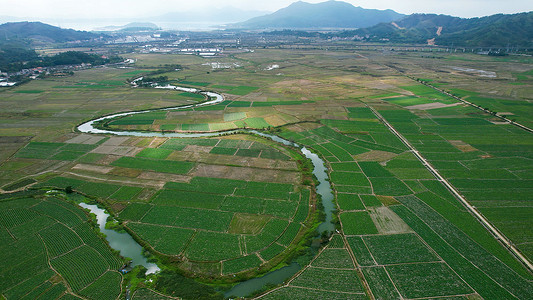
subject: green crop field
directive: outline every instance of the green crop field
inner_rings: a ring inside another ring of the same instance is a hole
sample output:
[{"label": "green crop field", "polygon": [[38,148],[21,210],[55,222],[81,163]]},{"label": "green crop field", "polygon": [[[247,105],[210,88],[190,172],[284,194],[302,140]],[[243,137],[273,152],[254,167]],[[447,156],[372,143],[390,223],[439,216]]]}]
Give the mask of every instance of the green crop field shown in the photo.
[{"label": "green crop field", "polygon": [[395,284],[403,297],[408,298],[431,297],[451,295],[470,294],[472,291],[451,269],[444,264],[440,263],[429,263],[425,264],[416,264],[392,266],[386,268],[390,275],[392,280]]},{"label": "green crop field", "polygon": [[146,170],[150,170],[158,172],[167,173],[184,174],[188,172],[193,167],[193,163],[187,162],[157,160],[141,158],[122,157],[111,164],[115,166],[137,169]]},{"label": "green crop field", "polygon": [[[90,299],[103,299],[97,295],[84,293],[84,288],[98,285],[98,289],[115,290],[110,299],[116,298],[120,293],[120,286],[123,280],[122,276],[117,271],[121,263],[118,258],[90,226],[88,217],[79,207],[63,200],[48,197],[42,198],[38,196],[30,197],[19,196],[15,194],[6,200],[1,201],[0,232],[4,233],[11,232],[11,235],[1,235],[2,243],[2,251],[8,262],[1,276],[3,280],[0,286],[1,293],[9,299],[25,298],[33,298],[40,295],[45,299],[53,299],[64,294],[67,285],[71,292],[86,296]],[[107,280],[103,281],[98,279],[102,274],[114,272],[113,280]],[[62,276],[59,280],[54,278],[56,273]]]},{"label": "green crop field", "polygon": [[351,212],[341,213],[340,217],[344,227],[344,232],[348,235],[355,235],[370,234],[377,233],[377,229],[376,229],[375,225],[367,212],[363,211],[364,212]]},{"label": "green crop field", "polygon": [[374,258],[378,264],[382,265],[415,262],[429,262],[438,260],[438,258],[420,241],[418,237],[412,234],[401,234],[397,235],[386,235],[368,236],[363,238],[370,252],[373,253]]}]

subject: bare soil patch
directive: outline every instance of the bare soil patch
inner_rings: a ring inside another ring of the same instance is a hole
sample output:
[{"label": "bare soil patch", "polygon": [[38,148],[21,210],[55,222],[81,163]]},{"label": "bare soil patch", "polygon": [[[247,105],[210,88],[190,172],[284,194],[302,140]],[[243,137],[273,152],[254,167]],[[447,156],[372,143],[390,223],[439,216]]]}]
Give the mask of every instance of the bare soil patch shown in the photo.
[{"label": "bare soil patch", "polygon": [[168,182],[189,182],[191,178],[190,176],[181,175],[175,174],[161,173],[146,171],[145,172],[141,172],[137,177],[139,179],[144,179],[157,181]]},{"label": "bare soil patch", "polygon": [[105,145],[105,143],[92,150],[91,152],[94,153],[113,155],[126,156],[136,156],[134,155],[141,151],[141,148],[134,147],[128,146],[119,146]]},{"label": "bare soil patch", "polygon": [[167,141],[167,138],[157,137],[153,139],[148,146],[150,148],[157,148],[165,142]]},{"label": "bare soil patch", "polygon": [[120,158],[120,156],[116,155],[106,155],[106,156],[99,160],[98,163],[100,164],[109,165],[116,160]]},{"label": "bare soil patch", "polygon": [[147,201],[151,199],[154,194],[155,194],[156,190],[149,188],[144,188],[136,197],[136,199],[143,201]]},{"label": "bare soil patch", "polygon": [[77,136],[65,141],[65,143],[82,144],[95,144],[105,138],[106,137],[92,135],[86,134],[81,134]]},{"label": "bare soil patch", "polygon": [[80,170],[94,172],[98,173],[105,174],[109,173],[113,168],[111,167],[95,165],[85,164],[77,164],[71,169],[76,170]]},{"label": "bare soil patch", "polygon": [[273,126],[280,126],[286,124],[287,122],[283,119],[277,115],[269,115],[271,116],[264,117],[265,121]]},{"label": "bare soil patch", "polygon": [[380,234],[388,234],[407,233],[412,231],[408,225],[397,215],[391,210],[387,207],[382,207],[370,208],[369,211],[370,215],[377,228]]},{"label": "bare soil patch", "polygon": [[116,146],[121,145],[121,144],[126,142],[126,141],[131,138],[127,137],[112,137],[108,140],[106,141],[101,145],[106,146]]},{"label": "bare soil patch", "polygon": [[368,152],[354,156],[352,157],[358,161],[376,161],[380,162],[387,161],[397,156],[397,154],[390,152],[383,151],[377,150],[373,150]]},{"label": "bare soil patch", "polygon": [[233,179],[251,181],[285,183],[298,183],[301,175],[297,172],[274,170],[258,170],[254,168],[217,165],[200,164],[192,171],[191,175],[195,176]]},{"label": "bare soil patch", "polygon": [[136,169],[132,169],[119,167],[115,167],[108,173],[110,174],[118,176],[133,178],[134,178],[138,177],[141,173],[142,171]]},{"label": "bare soil patch", "polygon": [[461,105],[461,103],[448,104],[444,104],[439,102],[433,102],[435,103],[431,103],[415,105],[405,107],[406,109],[415,110],[428,110],[440,108],[451,107]]},{"label": "bare soil patch", "polygon": [[460,140],[449,140],[450,144],[451,144],[458,149],[463,152],[472,152],[477,151],[479,150],[470,145]]},{"label": "bare soil patch", "polygon": [[[292,161],[275,160],[260,158],[244,157],[224,155],[212,154],[203,152],[181,151],[175,151],[166,158],[170,160],[189,161],[209,164],[220,165],[248,167],[266,169],[273,169],[293,171],[297,171],[297,166],[296,162]],[[256,170],[256,172],[262,172],[265,170]]]}]

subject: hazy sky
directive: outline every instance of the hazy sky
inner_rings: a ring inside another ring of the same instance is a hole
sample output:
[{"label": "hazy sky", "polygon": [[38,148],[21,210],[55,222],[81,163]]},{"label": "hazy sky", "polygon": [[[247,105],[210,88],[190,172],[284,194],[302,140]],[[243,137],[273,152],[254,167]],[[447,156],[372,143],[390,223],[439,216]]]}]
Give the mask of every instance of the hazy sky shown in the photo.
[{"label": "hazy sky", "polygon": [[[120,18],[157,16],[166,12],[196,10],[205,8],[212,9],[227,6],[232,6],[247,10],[275,11],[280,8],[287,6],[296,0],[162,0],[66,0],[1,0],[0,16],[11,16],[30,19],[40,18],[44,19],[51,18]],[[420,12],[427,13],[440,13],[463,17],[472,17],[488,15],[499,13],[513,13],[533,10],[533,0],[528,0],[345,0],[354,5],[366,8],[385,9],[389,8],[405,14]],[[306,2],[322,2],[325,0],[308,0]]]}]

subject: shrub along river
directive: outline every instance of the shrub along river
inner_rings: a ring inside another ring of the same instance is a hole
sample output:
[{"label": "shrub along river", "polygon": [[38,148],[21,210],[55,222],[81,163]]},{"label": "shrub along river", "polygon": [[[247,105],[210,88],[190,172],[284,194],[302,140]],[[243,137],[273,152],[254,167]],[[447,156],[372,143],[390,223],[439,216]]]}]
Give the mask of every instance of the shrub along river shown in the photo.
[{"label": "shrub along river", "polygon": [[[208,100],[199,104],[167,108],[121,113],[110,115],[89,121],[78,126],[79,132],[97,134],[108,134],[124,136],[159,137],[211,137],[229,133],[246,133],[259,135],[285,145],[299,148],[304,156],[312,161],[313,167],[313,173],[320,183],[316,188],[317,192],[321,197],[326,219],[318,226],[318,233],[332,232],[336,229],[332,221],[332,215],[334,210],[333,195],[326,168],[324,162],[321,158],[304,147],[282,138],[278,136],[257,131],[244,129],[222,132],[196,133],[173,133],[130,131],[117,131],[95,128],[95,124],[105,120],[137,114],[158,111],[177,110],[209,105],[215,105],[225,100],[221,94],[167,85],[159,88],[172,89],[182,91],[186,90],[204,95]],[[128,234],[105,229],[105,225],[109,214],[95,205],[89,205],[82,203],[81,206],[90,210],[96,215],[100,229],[107,237],[108,242],[113,249],[120,251],[121,255],[132,259],[131,266],[142,265],[148,269],[147,274],[156,272],[160,269],[155,264],[151,263],[142,255],[143,248]],[[290,265],[268,273],[263,276],[255,278],[239,283],[226,293],[225,296],[243,297],[261,289],[268,285],[278,285],[298,272],[302,267],[296,263]]]}]

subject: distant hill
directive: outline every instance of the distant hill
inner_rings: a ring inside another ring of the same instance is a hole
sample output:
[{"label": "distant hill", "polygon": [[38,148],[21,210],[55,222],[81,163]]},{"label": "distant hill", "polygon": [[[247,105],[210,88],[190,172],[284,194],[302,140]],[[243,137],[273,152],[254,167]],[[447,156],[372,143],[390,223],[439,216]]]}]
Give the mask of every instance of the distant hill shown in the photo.
[{"label": "distant hill", "polygon": [[255,29],[308,29],[331,28],[360,28],[369,27],[384,22],[390,22],[401,18],[406,15],[397,13],[392,10],[385,10],[365,9],[360,7],[356,7],[348,3],[339,1],[330,1],[314,4],[299,1],[292,4],[271,14],[259,17],[253,18],[247,21],[230,25],[234,28]]},{"label": "distant hill", "polygon": [[89,40],[101,37],[93,33],[82,31],[78,31],[71,29],[64,29],[39,22],[14,22],[12,23],[7,23],[0,25],[0,40],[23,39],[30,39],[38,41],[59,43],[72,41],[85,40]]},{"label": "distant hill", "polygon": [[159,26],[153,23],[149,22],[133,22],[121,27],[122,30],[159,30],[160,28]]},{"label": "distant hill", "polygon": [[370,41],[377,41],[388,40],[392,42],[425,44],[429,41],[438,45],[447,45],[484,47],[501,46],[533,46],[533,12],[508,15],[500,14],[484,17],[467,19],[443,15],[427,14],[414,14],[397,21],[383,23],[367,28],[344,32],[344,36],[356,35]]},{"label": "distant hill", "polygon": [[122,26],[108,26],[96,29],[98,31],[152,31],[161,29],[159,26],[153,23],[149,22],[132,22]]}]

